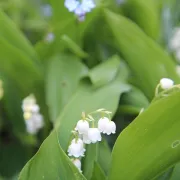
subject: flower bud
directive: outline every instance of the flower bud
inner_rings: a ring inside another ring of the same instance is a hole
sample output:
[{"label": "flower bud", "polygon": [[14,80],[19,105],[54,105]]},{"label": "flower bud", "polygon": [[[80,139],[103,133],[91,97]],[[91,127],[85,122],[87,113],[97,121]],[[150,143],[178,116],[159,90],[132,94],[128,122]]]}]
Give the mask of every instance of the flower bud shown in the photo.
[{"label": "flower bud", "polygon": [[160,85],[162,89],[168,89],[172,87],[174,83],[171,79],[167,78],[162,78],[160,81]]},{"label": "flower bud", "polygon": [[82,172],[81,169],[81,161],[78,159],[73,159],[72,161],[75,166],[77,167],[80,172]]}]

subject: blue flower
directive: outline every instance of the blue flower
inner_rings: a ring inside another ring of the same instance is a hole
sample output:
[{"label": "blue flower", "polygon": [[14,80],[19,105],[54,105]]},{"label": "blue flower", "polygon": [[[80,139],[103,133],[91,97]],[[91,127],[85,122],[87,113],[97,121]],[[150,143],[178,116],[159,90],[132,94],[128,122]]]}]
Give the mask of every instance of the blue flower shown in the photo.
[{"label": "blue flower", "polygon": [[90,12],[94,7],[95,9],[95,4],[93,0],[82,0],[81,2],[77,0],[65,0],[65,3],[64,4],[67,9],[71,12],[74,12],[77,17],[78,17],[79,21],[84,21],[86,13]]},{"label": "blue flower", "polygon": [[78,6],[79,6],[80,2],[76,0],[65,0],[65,3],[64,4],[67,9],[71,12],[75,11]]}]

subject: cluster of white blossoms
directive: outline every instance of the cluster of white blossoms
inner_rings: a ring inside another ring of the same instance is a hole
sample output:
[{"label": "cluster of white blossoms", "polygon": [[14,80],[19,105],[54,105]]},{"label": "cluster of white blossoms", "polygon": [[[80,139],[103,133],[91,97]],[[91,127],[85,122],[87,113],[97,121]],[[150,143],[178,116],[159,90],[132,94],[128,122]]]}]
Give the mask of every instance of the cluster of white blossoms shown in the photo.
[{"label": "cluster of white blossoms", "polygon": [[93,0],[65,0],[64,4],[65,6],[70,12],[74,12],[74,13],[77,17],[79,21],[84,21],[85,19],[85,17],[86,13],[91,12],[91,10],[95,8],[96,5],[95,4]]},{"label": "cluster of white blossoms", "polygon": [[85,143],[86,145],[88,144],[100,142],[102,139],[101,133],[106,134],[108,135],[113,134],[116,132],[116,126],[114,122],[110,120],[110,116],[111,112],[104,109],[97,109],[99,110],[92,112],[95,113],[101,113],[102,117],[99,119],[97,123],[95,123],[95,119],[92,117],[91,113],[86,116],[85,113],[82,113],[82,120],[79,120],[77,123],[75,129],[71,132],[74,134],[74,138],[72,139],[68,148],[68,156],[73,157],[72,161],[79,170],[81,173],[81,163],[80,158],[83,157],[86,150],[85,147]]},{"label": "cluster of white blossoms", "polygon": [[24,99],[22,105],[23,115],[25,120],[26,128],[27,132],[31,134],[36,134],[39,130],[40,129],[44,126],[44,122],[43,117],[40,113],[39,111],[40,109],[38,105],[36,104],[36,100],[34,96],[32,95],[30,95]]},{"label": "cluster of white blossoms", "polygon": [[169,45],[171,50],[173,51],[178,62],[180,62],[180,28],[178,27],[174,29],[174,32],[172,38],[171,37]]}]

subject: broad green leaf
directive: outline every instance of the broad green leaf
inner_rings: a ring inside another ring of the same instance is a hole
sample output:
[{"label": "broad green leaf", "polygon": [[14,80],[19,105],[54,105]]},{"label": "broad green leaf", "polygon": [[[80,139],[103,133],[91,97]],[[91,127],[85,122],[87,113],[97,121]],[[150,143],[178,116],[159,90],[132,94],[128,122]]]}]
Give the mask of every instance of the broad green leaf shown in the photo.
[{"label": "broad green leaf", "polygon": [[99,165],[106,175],[108,174],[110,168],[111,156],[111,151],[106,141],[104,140],[100,142],[98,146],[98,150],[97,161]]},{"label": "broad green leaf", "polygon": [[87,74],[88,71],[86,67],[79,60],[79,59],[74,56],[62,55],[57,55],[51,59],[48,65],[46,85],[47,102],[49,107],[51,118],[51,119],[54,123],[56,119],[59,114],[64,108],[64,107],[68,102],[75,91],[78,85],[80,78]]},{"label": "broad green leaf", "polygon": [[147,108],[149,104],[148,100],[143,93],[143,92],[138,89],[134,87],[132,87],[130,91],[124,94],[123,95],[121,98],[121,103],[118,110],[121,114],[122,113],[138,114],[142,108]]},{"label": "broad green leaf", "polygon": [[147,1],[141,0],[127,0],[123,7],[125,7],[125,14],[138,24],[145,32],[146,34],[156,40],[159,38],[160,28],[160,19],[159,10],[157,7],[156,3],[151,0],[145,0]]},{"label": "broad green leaf", "polygon": [[[71,135],[71,132],[74,128],[77,122],[81,117],[81,111],[90,112],[103,107],[113,112],[115,112],[118,105],[120,94],[129,90],[129,86],[124,82],[127,77],[124,73],[126,71],[121,71],[124,66],[120,66],[119,73],[114,81],[100,88],[96,89],[94,87],[90,82],[86,80],[82,81],[78,89],[69,100],[56,122],[56,132],[55,131],[49,136],[47,138],[41,146],[38,152],[28,163],[22,171],[21,176],[20,174],[20,179],[31,179],[41,177],[43,176],[48,179],[57,179],[57,177],[60,177],[61,167],[63,166],[63,171],[61,177],[66,177],[62,175],[66,172],[67,179],[73,179],[66,166],[65,162],[60,159],[63,157],[59,158],[56,154],[62,149],[57,149],[56,146],[60,144],[63,150],[66,152]],[[42,171],[39,171],[40,168],[43,167]],[[46,162],[42,161],[43,158]],[[56,133],[57,131],[57,138],[55,133]],[[68,178],[67,174],[70,176]]]},{"label": "broad green leaf", "polygon": [[73,53],[81,58],[85,58],[89,55],[83,51],[73,40],[66,35],[64,35],[63,34],[62,39],[64,42],[66,47],[67,45],[67,49],[68,47]]},{"label": "broad green leaf", "polygon": [[28,56],[22,51],[9,43],[2,37],[0,37],[0,64],[1,62],[0,70],[6,75],[17,83],[21,90],[25,91],[23,92],[27,92],[32,91],[32,89],[40,80],[41,82],[42,74],[41,69],[38,67],[36,63],[31,60],[29,56]]},{"label": "broad green leaf", "polygon": [[168,180],[178,180],[180,177],[180,163],[176,164],[171,175],[171,178]]},{"label": "broad green leaf", "polygon": [[[1,10],[0,13],[0,35],[7,40],[10,44],[14,46],[25,53],[24,54],[28,55],[26,56],[33,58],[30,60],[37,60],[37,57],[32,45],[30,43],[23,35],[20,31],[16,26],[13,21],[11,21]],[[2,48],[1,49],[2,51]]]},{"label": "broad green leaf", "polygon": [[96,176],[94,171],[96,171],[95,168],[95,164],[99,163],[98,164],[99,167],[103,173],[104,174],[108,174],[110,162],[111,160],[111,152],[105,139],[103,140],[97,144],[92,144],[88,145],[86,151],[86,155],[84,159],[83,160],[83,173],[87,179],[91,179],[93,177],[91,176]]},{"label": "broad green leaf", "polygon": [[91,179],[94,168],[94,164],[97,158],[97,153],[98,145],[96,144],[91,144],[87,146],[86,149],[86,154],[83,160],[83,173],[86,178],[87,179]]},{"label": "broad green leaf", "polygon": [[171,174],[172,176],[173,168],[171,168],[169,169],[165,172],[159,176],[153,179],[154,180],[170,180]]},{"label": "broad green leaf", "polygon": [[29,158],[28,151],[28,147],[21,144],[16,140],[15,140],[6,133],[6,138],[5,135],[3,140],[1,135],[0,150],[0,175],[7,178],[4,179],[10,179],[14,174],[19,173],[19,172],[23,167]]},{"label": "broad green leaf", "polygon": [[85,180],[85,178],[73,164],[60,147],[56,131],[55,129],[48,137],[41,146],[39,150],[36,154],[26,165],[21,172],[19,178],[19,180],[33,180],[37,179],[54,180]]},{"label": "broad green leaf", "polygon": [[109,180],[120,179],[146,180],[155,178],[177,163],[180,159],[180,136],[179,132],[180,120],[179,122],[180,114],[179,110],[180,100],[180,92],[169,94],[169,95],[151,104],[148,109],[141,114],[121,133],[116,142],[112,154],[112,160],[110,173]]},{"label": "broad green leaf", "polygon": [[118,105],[120,95],[124,92],[128,91],[129,90],[129,86],[124,82],[124,76],[123,71],[121,71],[122,66],[121,66],[118,73],[116,78],[110,83],[100,88],[95,89],[89,82],[85,81],[83,81],[66,106],[58,118],[56,122],[56,126],[58,127],[58,134],[60,143],[63,149],[66,150],[70,139],[71,132],[74,128],[77,122],[81,117],[82,110],[88,113],[98,109],[100,108],[104,108],[115,113],[116,110]]},{"label": "broad green leaf", "polygon": [[127,62],[133,74],[134,83],[142,90],[149,99],[153,99],[152,98],[154,94],[154,90],[157,85],[159,81],[162,77],[168,77],[173,79],[176,83],[180,82],[180,78],[178,76],[175,71],[175,65],[172,60],[167,54],[166,52],[162,50],[160,46],[156,44],[153,40],[144,34],[138,26],[122,16],[109,11],[105,9],[105,17],[114,35],[115,40],[118,44],[119,51],[120,51]]},{"label": "broad green leaf", "polygon": [[23,94],[22,92],[17,86],[14,82],[7,78],[3,78],[3,82],[4,96],[3,100],[4,104],[4,108],[6,111],[8,120],[9,120],[13,130],[15,133],[16,136],[19,133],[25,133],[25,125],[23,116],[21,106],[22,108],[22,100]]},{"label": "broad green leaf", "polygon": [[101,168],[96,161],[94,164],[94,168],[93,171],[94,169],[93,174],[91,180],[105,180],[106,178],[106,177]]},{"label": "broad green leaf", "polygon": [[68,11],[68,10],[64,5],[64,0],[48,0],[48,1],[52,7],[53,13],[53,23],[56,24],[57,22],[61,22],[68,19],[68,18],[73,17],[74,14]]},{"label": "broad green leaf", "polygon": [[112,57],[108,60],[103,63],[102,63],[94,68],[89,72],[89,76],[93,84],[97,87],[103,86],[104,85],[112,81],[115,77],[118,71],[120,63],[120,60],[118,56],[116,55]]}]

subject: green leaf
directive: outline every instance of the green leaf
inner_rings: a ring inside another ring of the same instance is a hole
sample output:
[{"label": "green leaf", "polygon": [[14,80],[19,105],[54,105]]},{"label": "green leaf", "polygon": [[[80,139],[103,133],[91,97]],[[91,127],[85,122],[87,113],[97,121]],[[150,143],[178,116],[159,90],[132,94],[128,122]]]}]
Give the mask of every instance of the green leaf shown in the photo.
[{"label": "green leaf", "polygon": [[83,173],[84,175],[87,179],[91,179],[94,168],[94,163],[97,158],[97,154],[96,152],[98,148],[98,145],[96,144],[88,144],[90,145],[86,146],[86,153],[85,157],[83,161]]},{"label": "green leaf", "polygon": [[61,148],[59,144],[57,135],[56,130],[54,130],[41,146],[39,150],[36,154],[26,165],[21,172],[19,178],[19,180],[35,180],[33,179],[58,180],[85,180],[84,176],[80,173],[78,169],[75,167],[71,161],[66,155]]},{"label": "green leaf", "polygon": [[128,91],[130,87],[126,84],[125,84],[123,79],[124,77],[123,71],[121,71],[122,65],[117,76],[114,81],[100,88],[96,89],[89,82],[85,81],[83,81],[66,106],[58,118],[57,122],[56,127],[58,127],[58,134],[60,143],[63,149],[66,150],[70,139],[71,132],[74,128],[77,122],[81,117],[82,110],[88,113],[98,109],[100,108],[104,108],[115,113],[116,110],[119,102],[119,98],[122,93]]},{"label": "green leaf", "polygon": [[64,43],[66,47],[67,45],[67,49],[68,48],[77,56],[81,58],[85,58],[89,55],[83,51],[73,40],[66,35],[64,35],[63,34],[62,39]]},{"label": "green leaf", "polygon": [[134,87],[132,87],[130,91],[124,94],[123,95],[121,99],[120,105],[118,110],[120,114],[121,113],[139,114],[140,110],[143,108],[147,108],[149,104],[149,101],[148,100],[143,93],[143,92],[138,89]]},{"label": "green leaf", "polygon": [[[27,40],[16,26],[13,21],[9,20],[11,19],[1,11],[0,12],[0,32],[1,36],[7,40],[12,46],[16,47],[19,51],[23,51],[27,56],[32,58],[32,60],[37,60],[37,56],[33,48],[33,47],[28,40]],[[5,48],[4,46],[3,50]],[[1,49],[2,51],[2,48]]]},{"label": "green leaf", "polygon": [[111,151],[106,141],[104,140],[100,142],[98,146],[98,150],[97,161],[99,165],[107,176],[108,172],[109,173],[111,158]]},{"label": "green leaf", "polygon": [[108,60],[103,63],[102,63],[94,68],[89,72],[89,76],[93,84],[97,87],[103,86],[104,85],[112,81],[115,77],[118,71],[120,63],[120,59],[119,58],[117,55],[115,55]]},{"label": "green leaf", "polygon": [[[146,34],[156,40],[159,38],[160,30],[160,19],[159,10],[155,2],[151,0],[145,0],[147,1],[141,0],[129,0],[125,3],[124,4],[125,10],[125,14],[138,24],[145,32]],[[132,10],[133,8],[133,12]],[[148,18],[148,22],[147,20]]]},{"label": "green leaf", "polygon": [[5,75],[13,80],[17,83],[20,89],[24,92],[32,92],[33,87],[42,79],[42,73],[40,68],[31,60],[29,56],[28,56],[22,51],[14,46],[13,46],[4,39],[4,37],[0,37],[0,62],[1,64],[0,69]]},{"label": "green leaf", "polygon": [[86,154],[84,159],[83,160],[83,173],[87,179],[91,179],[95,170],[95,168],[94,164],[97,163],[103,173],[104,174],[108,174],[109,169],[110,165],[111,157],[111,152],[105,139],[102,140],[102,141],[97,144],[91,144],[87,146],[86,150]]},{"label": "green leaf", "polygon": [[22,106],[23,93],[22,92],[17,86],[14,82],[7,78],[3,78],[3,82],[4,96],[3,100],[4,104],[4,107],[6,111],[8,120],[9,120],[13,130],[15,132],[15,136],[16,135],[20,133],[25,133],[25,125],[22,110],[21,108]]},{"label": "green leaf", "polygon": [[96,161],[94,164],[94,169],[93,174],[91,180],[105,180],[106,178],[106,176],[105,175],[100,167]]},{"label": "green leaf", "polygon": [[140,30],[138,26],[122,16],[109,11],[105,9],[105,17],[111,29],[118,44],[117,48],[118,48],[127,62],[133,74],[133,82],[144,92],[146,96],[151,100],[154,95],[154,90],[158,83],[161,78],[166,77],[173,79],[176,83],[180,82],[180,79],[176,73],[175,69],[175,65],[172,60],[167,54],[167,53],[162,50],[160,46],[155,43],[152,39],[147,36]]},{"label": "green leaf", "polygon": [[13,176],[14,174],[19,173],[19,172],[23,167],[29,158],[28,151],[28,147],[24,146],[7,135],[7,133],[6,132],[6,137],[3,137],[6,139],[0,139],[2,140],[0,143],[1,148],[0,149],[0,175],[7,178],[5,179],[7,179]]},{"label": "green leaf", "polygon": [[74,56],[62,55],[58,55],[60,56],[56,56],[51,59],[48,65],[46,86],[47,92],[47,102],[49,106],[50,113],[52,122],[55,122],[57,117],[71,98],[78,85],[80,78],[87,74],[88,71],[86,67],[79,60],[79,59]]},{"label": "green leaf", "polygon": [[[119,73],[114,81],[100,88],[95,89],[90,82],[86,80],[82,81],[78,89],[69,100],[65,107],[61,113],[55,125],[58,137],[56,137],[55,130],[53,132],[44,142],[41,146],[39,151],[33,158],[25,167],[22,171],[20,179],[34,179],[34,178],[38,179],[44,175],[48,179],[57,179],[57,177],[62,177],[63,180],[63,175],[60,176],[60,172],[63,170],[62,174],[66,174],[65,178],[67,176],[67,180],[70,179],[74,179],[74,177],[69,177],[66,175],[72,176],[70,175],[72,174],[65,171],[69,169],[61,158],[57,157],[58,152],[61,150],[58,146],[58,150],[56,147],[59,142],[63,150],[66,152],[71,136],[71,132],[74,128],[77,122],[81,117],[81,111],[90,112],[103,107],[115,113],[119,100],[120,94],[129,90],[129,86],[125,84],[124,80],[126,76],[122,73],[127,72],[120,69],[125,67],[120,65]],[[39,171],[42,167],[43,169]],[[62,165],[63,167],[61,171]],[[44,159],[44,161],[41,160]]]},{"label": "green leaf", "polygon": [[171,178],[168,180],[178,180],[180,176],[179,177],[180,173],[180,163],[176,164],[171,175]]},{"label": "green leaf", "polygon": [[175,164],[180,160],[180,136],[179,132],[180,120],[179,122],[180,115],[179,108],[180,104],[179,100],[180,96],[180,92],[176,92],[161,99],[151,104],[149,108],[140,115],[121,133],[116,142],[112,154],[112,161],[110,173],[109,180],[120,179],[130,179],[137,180],[148,179],[152,179],[158,176],[164,172]]}]

